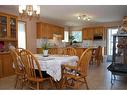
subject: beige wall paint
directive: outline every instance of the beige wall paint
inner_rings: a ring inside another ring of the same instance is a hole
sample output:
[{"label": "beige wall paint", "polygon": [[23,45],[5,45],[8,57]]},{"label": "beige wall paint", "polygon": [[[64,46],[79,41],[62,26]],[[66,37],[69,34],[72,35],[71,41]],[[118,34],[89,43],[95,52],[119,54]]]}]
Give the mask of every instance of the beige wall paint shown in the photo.
[{"label": "beige wall paint", "polygon": [[27,30],[26,31],[27,35],[26,33],[27,37],[27,50],[28,48],[31,52],[36,53],[36,21],[31,21],[27,20],[26,22],[26,26]]}]

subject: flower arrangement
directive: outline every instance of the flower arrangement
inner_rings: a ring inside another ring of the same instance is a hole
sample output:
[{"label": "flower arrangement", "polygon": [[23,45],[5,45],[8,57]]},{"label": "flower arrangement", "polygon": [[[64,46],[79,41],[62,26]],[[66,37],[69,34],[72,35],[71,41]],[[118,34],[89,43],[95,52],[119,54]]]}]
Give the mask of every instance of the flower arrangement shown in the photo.
[{"label": "flower arrangement", "polygon": [[75,40],[75,37],[71,35],[70,34],[69,39],[70,45],[72,45],[74,40]]},{"label": "flower arrangement", "polygon": [[41,42],[43,42],[41,46],[43,52],[43,56],[47,57],[48,55],[49,44],[47,39],[43,39],[45,40]]},{"label": "flower arrangement", "polygon": [[41,46],[43,50],[48,50],[49,46],[49,43],[45,42],[47,43],[42,44],[42,46]]},{"label": "flower arrangement", "polygon": [[41,41],[42,43],[41,48],[44,50],[48,50],[49,46],[48,39],[47,38],[43,38]]}]

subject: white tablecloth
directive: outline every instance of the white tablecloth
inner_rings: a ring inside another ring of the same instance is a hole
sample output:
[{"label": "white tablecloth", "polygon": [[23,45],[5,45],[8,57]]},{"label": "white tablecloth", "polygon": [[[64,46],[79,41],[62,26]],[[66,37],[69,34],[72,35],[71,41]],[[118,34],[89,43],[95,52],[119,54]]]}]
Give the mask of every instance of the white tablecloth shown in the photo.
[{"label": "white tablecloth", "polygon": [[74,56],[60,55],[51,55],[47,57],[44,57],[40,54],[34,54],[34,55],[38,60],[40,64],[41,69],[42,71],[46,71],[49,75],[53,77],[55,81],[59,81],[61,78],[61,65],[64,64],[68,64],[74,66],[76,65],[76,61],[80,60],[79,59],[78,56]]}]

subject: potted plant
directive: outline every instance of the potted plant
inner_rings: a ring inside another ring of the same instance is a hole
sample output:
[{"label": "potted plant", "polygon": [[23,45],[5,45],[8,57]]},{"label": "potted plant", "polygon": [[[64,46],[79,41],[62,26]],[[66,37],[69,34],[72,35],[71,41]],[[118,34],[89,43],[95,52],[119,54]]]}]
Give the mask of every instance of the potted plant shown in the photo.
[{"label": "potted plant", "polygon": [[42,44],[43,56],[48,56],[48,52],[49,44],[48,42],[44,42],[46,43]]},{"label": "potted plant", "polygon": [[70,35],[69,38],[70,45],[72,45],[75,38],[74,36]]}]

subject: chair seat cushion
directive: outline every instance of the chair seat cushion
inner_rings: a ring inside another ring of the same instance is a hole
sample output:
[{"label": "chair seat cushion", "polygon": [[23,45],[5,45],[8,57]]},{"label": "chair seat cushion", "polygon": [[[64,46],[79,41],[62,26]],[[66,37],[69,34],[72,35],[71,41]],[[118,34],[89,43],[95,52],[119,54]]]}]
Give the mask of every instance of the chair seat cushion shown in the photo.
[{"label": "chair seat cushion", "polygon": [[123,73],[127,73],[127,64],[122,64],[118,63],[120,64],[111,64],[110,67],[109,65],[107,69],[112,72]]}]

